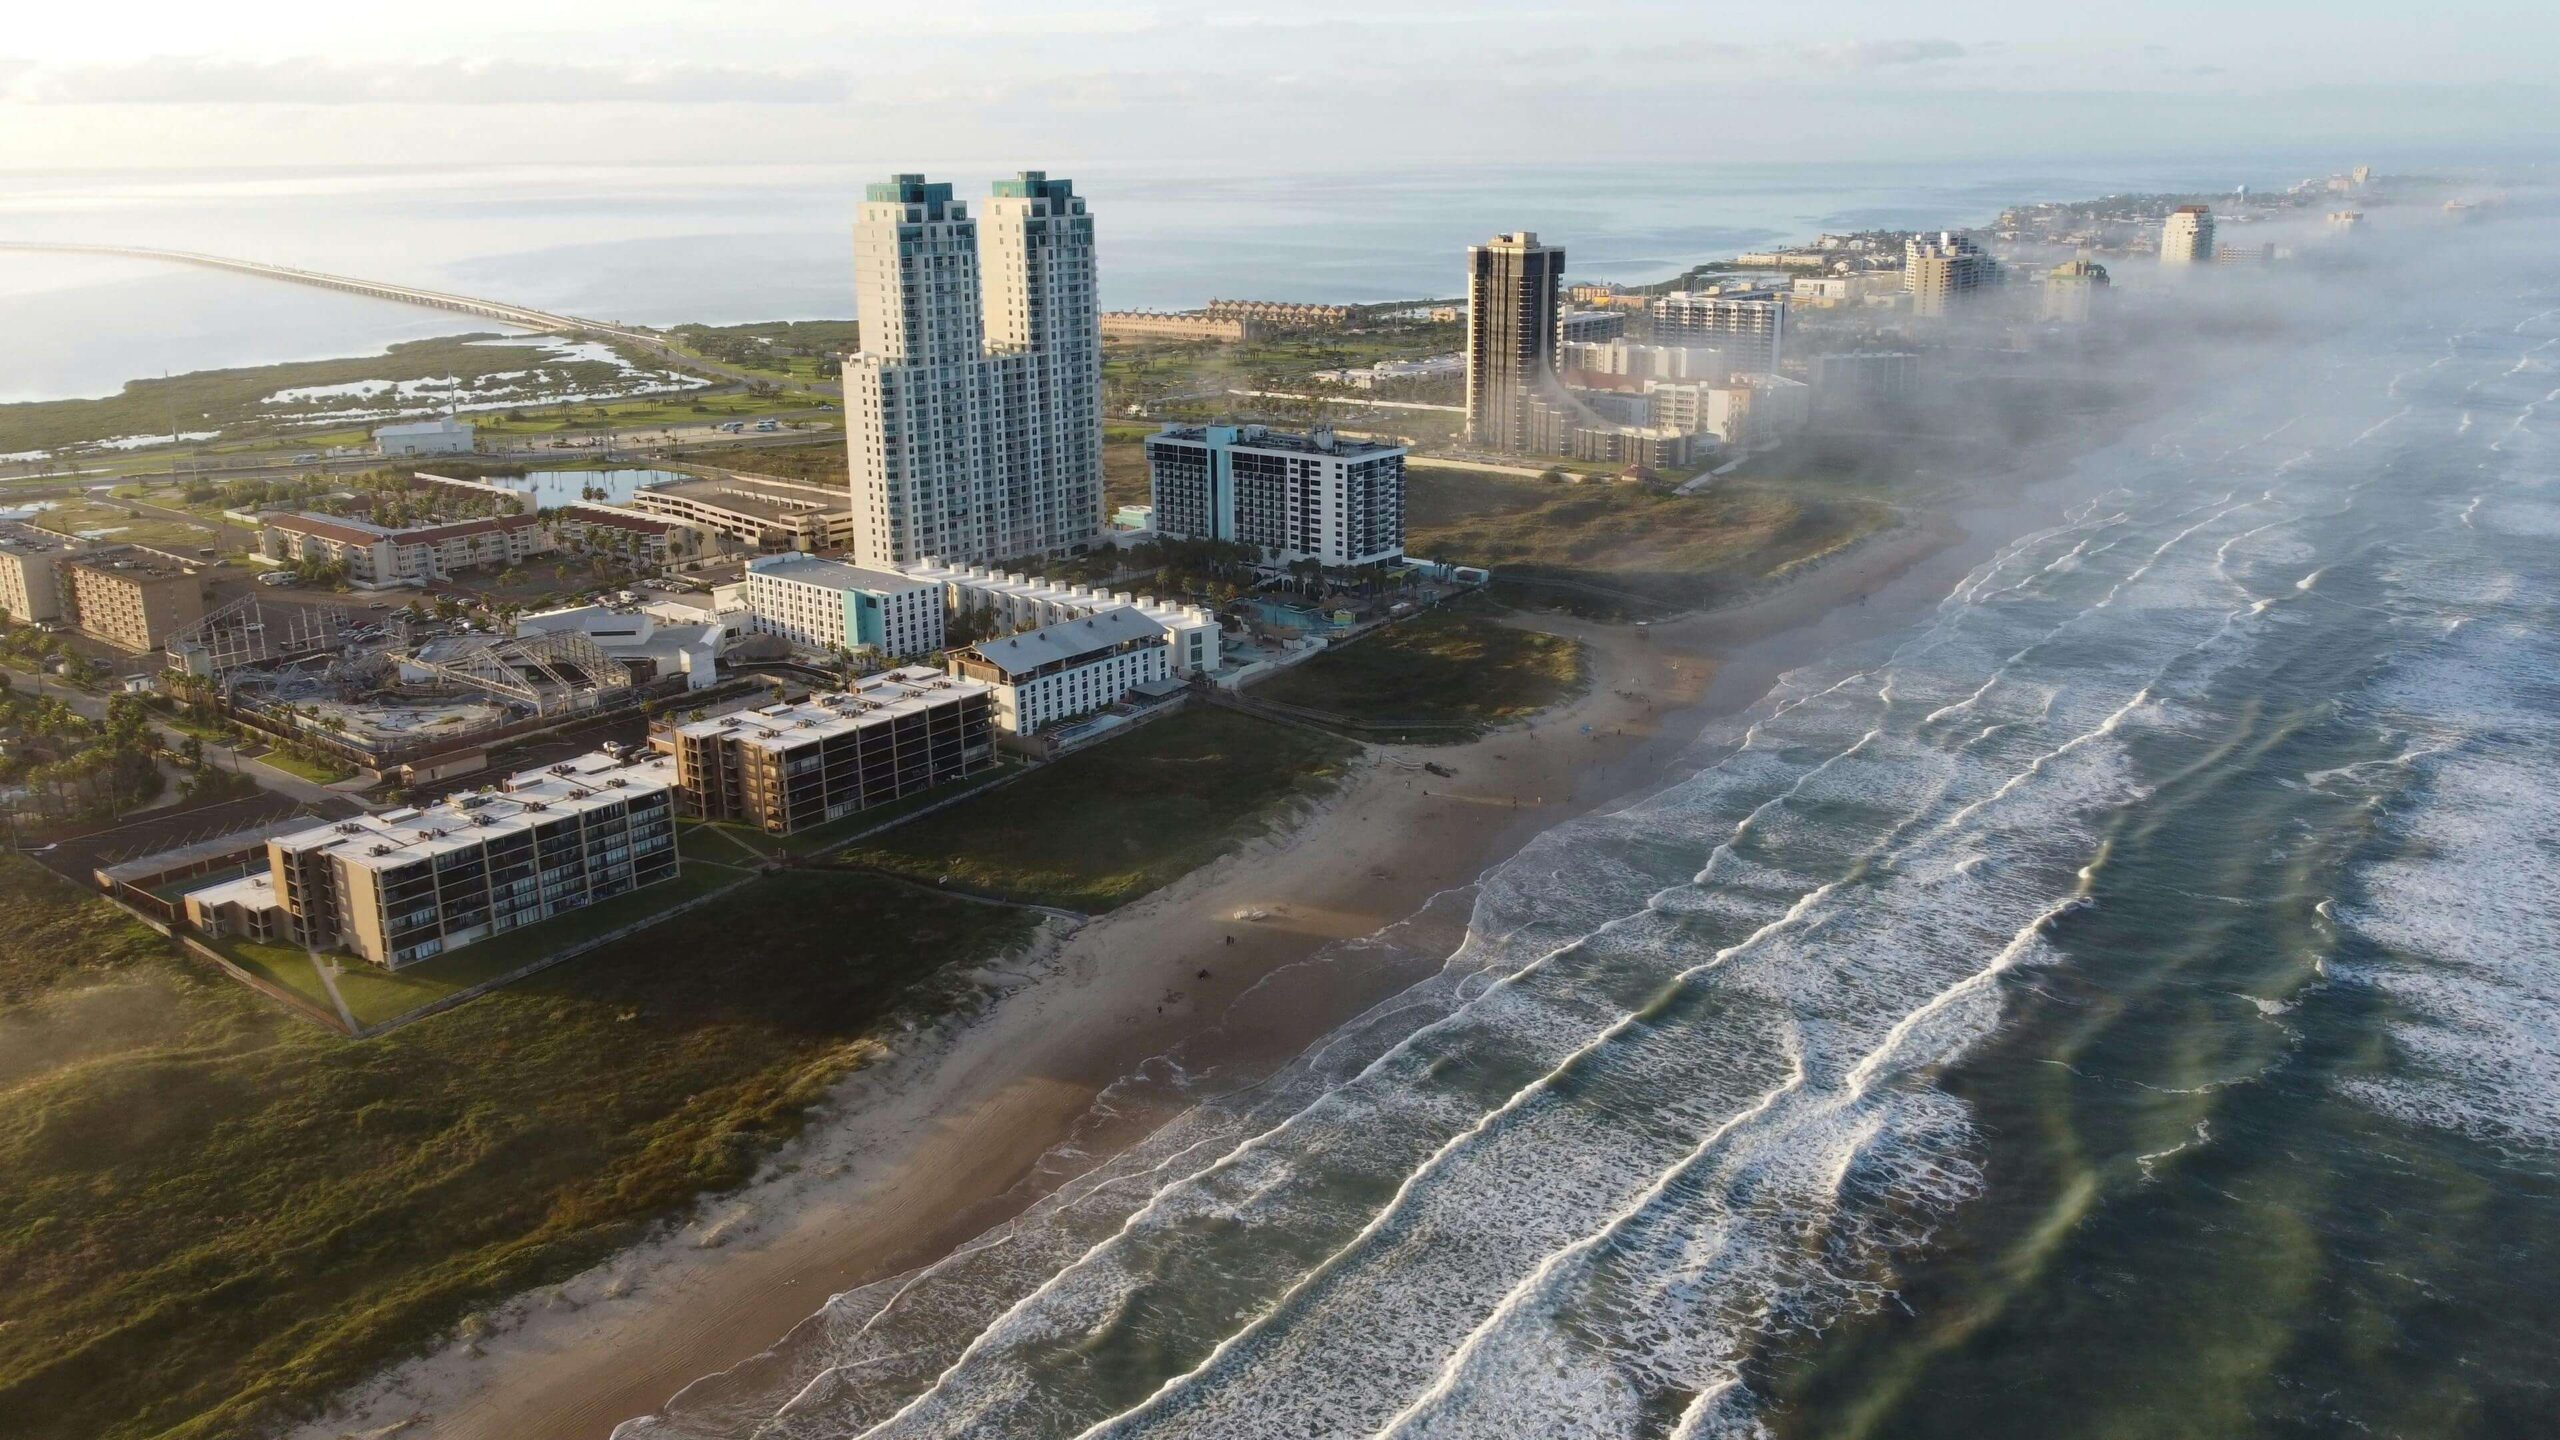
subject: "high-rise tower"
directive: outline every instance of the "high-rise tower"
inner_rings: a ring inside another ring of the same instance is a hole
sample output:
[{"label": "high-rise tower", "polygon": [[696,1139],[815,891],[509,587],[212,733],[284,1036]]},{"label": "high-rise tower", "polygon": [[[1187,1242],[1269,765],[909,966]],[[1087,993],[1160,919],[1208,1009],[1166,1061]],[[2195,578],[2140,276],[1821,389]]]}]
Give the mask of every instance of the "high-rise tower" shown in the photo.
[{"label": "high-rise tower", "polygon": [[1466,396],[1468,438],[1474,444],[1509,451],[1527,451],[1539,446],[1536,398],[1553,386],[1559,335],[1559,281],[1566,265],[1563,248],[1539,244],[1534,232],[1498,235],[1486,244],[1469,247]]},{"label": "high-rise tower", "polygon": [[2215,225],[2209,208],[2202,205],[2180,206],[2163,220],[2159,259],[2166,265],[2209,265],[2215,261]]},{"label": "high-rise tower", "polygon": [[904,174],[868,188],[855,225],[856,307],[864,349],[844,366],[848,449],[859,564],[893,568],[929,557],[961,565],[1064,552],[1091,542],[1101,529],[1099,351],[1091,221],[1070,182],[1027,171],[997,186],[984,229],[947,185]]}]

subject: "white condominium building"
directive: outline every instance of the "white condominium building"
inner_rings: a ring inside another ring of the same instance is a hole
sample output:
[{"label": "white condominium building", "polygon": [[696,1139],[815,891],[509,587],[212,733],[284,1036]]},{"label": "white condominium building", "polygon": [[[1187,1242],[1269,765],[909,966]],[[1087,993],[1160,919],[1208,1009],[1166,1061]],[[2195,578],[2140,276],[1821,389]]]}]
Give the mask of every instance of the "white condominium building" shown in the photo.
[{"label": "white condominium building", "polygon": [[2182,266],[2212,264],[2215,258],[2215,225],[2209,207],[2201,205],[2180,206],[2163,220],[2159,257],[2163,264]]},{"label": "white condominium building", "polygon": [[1036,628],[1117,608],[1131,608],[1163,628],[1172,674],[1184,676],[1217,669],[1222,663],[1222,628],[1214,612],[1200,606],[1169,604],[1149,595],[1053,582],[1045,578],[975,566],[944,565],[932,557],[904,572],[907,578],[939,585],[948,615],[966,617],[979,626],[1000,629]]},{"label": "white condominium building", "polygon": [[1135,688],[1170,680],[1172,672],[1162,627],[1133,608],[1117,608],[953,651],[948,662],[953,674],[992,686],[996,726],[1023,736],[1113,703]]},{"label": "white condominium building", "polygon": [[749,562],[744,581],[745,600],[757,632],[779,636],[796,645],[819,650],[870,648],[885,657],[923,656],[944,647],[944,609],[941,587],[929,581],[800,554],[762,556]]},{"label": "white condominium building", "polygon": [[1146,440],[1155,526],[1166,537],[1229,540],[1259,546],[1267,556],[1285,562],[1309,559],[1344,568],[1401,559],[1404,539],[1404,446],[1341,438],[1323,427],[1303,436],[1259,426],[1170,424]]},{"label": "white condominium building", "polygon": [[869,187],[855,227],[857,312],[864,349],[844,364],[856,560],[886,570],[932,554],[968,563],[1075,550],[1093,542],[1103,527],[1100,457],[1099,342],[1091,219],[1070,182],[1025,172],[997,185],[983,228],[946,185],[908,174]]}]

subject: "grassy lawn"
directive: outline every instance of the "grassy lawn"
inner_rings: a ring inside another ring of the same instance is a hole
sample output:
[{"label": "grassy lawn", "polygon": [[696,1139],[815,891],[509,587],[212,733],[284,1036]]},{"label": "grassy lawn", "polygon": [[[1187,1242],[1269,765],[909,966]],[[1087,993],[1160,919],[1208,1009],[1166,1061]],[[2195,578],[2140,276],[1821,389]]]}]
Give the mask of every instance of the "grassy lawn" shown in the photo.
[{"label": "grassy lawn", "polygon": [[1355,750],[1347,743],[1226,710],[1192,709],[1075,753],[1001,790],[916,820],[842,854],[844,863],[883,868],[929,882],[945,875],[973,890],[1092,912],[1123,905],[1208,862],[1280,820],[1294,803],[1329,791]]},{"label": "grassy lawn", "polygon": [[684,457],[685,462],[831,486],[842,485],[848,482],[848,458],[842,436],[829,436],[803,446],[748,447],[688,452]]},{"label": "grassy lawn", "polygon": [[1519,629],[1461,609],[1444,608],[1374,633],[1271,676],[1249,688],[1251,697],[1327,712],[1358,724],[1365,735],[1424,741],[1461,741],[1491,727],[1536,713],[1577,692],[1581,683],[1579,644],[1572,639]]},{"label": "grassy lawn", "polygon": [[1892,522],[1892,509],[1856,483],[1778,483],[1726,479],[1698,496],[1681,497],[1632,483],[1571,484],[1438,469],[1416,469],[1408,479],[1408,550],[1415,555],[1493,568],[1506,598],[1613,616],[1671,613],[1731,600],[1850,545]]},{"label": "grassy lawn", "polygon": [[318,784],[332,784],[348,778],[355,773],[353,769],[335,762],[313,761],[276,748],[252,757],[255,763],[263,764]]},{"label": "grassy lawn", "polygon": [[193,555],[198,549],[218,543],[215,531],[163,516],[149,514],[131,515],[125,506],[105,501],[63,500],[35,516],[35,523],[45,528],[72,534],[101,531],[95,538],[107,543],[137,543]]},{"label": "grassy lawn", "polygon": [[959,1003],[967,993],[952,972],[1024,941],[1026,917],[836,870],[787,874],[450,1012],[359,1043],[311,1027],[173,948],[105,903],[8,856],[0,865],[0,1252],[10,1294],[0,1336],[0,1411],[12,1440],[207,1440],[262,1433],[518,1291],[568,1278],[701,1193],[740,1185],[833,1079],[869,1060],[901,1009]]},{"label": "grassy lawn", "polygon": [[[340,956],[336,988],[358,1023],[367,1027],[392,1020],[460,991],[505,975],[556,952],[681,905],[743,878],[741,871],[727,865],[688,860],[675,879],[467,946],[451,953],[390,972],[353,957]],[[332,1009],[326,990],[313,971],[307,953],[299,948],[228,938],[207,942],[238,963]]]}]

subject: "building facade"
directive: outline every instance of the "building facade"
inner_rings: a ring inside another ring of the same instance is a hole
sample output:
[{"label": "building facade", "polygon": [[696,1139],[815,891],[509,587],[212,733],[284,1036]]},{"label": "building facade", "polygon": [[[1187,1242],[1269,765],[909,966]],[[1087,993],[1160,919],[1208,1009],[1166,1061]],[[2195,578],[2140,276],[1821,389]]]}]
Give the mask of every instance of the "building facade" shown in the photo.
[{"label": "building facade", "polygon": [[2178,208],[2163,219],[2159,252],[2162,264],[2173,266],[2191,266],[2212,264],[2215,256],[2215,222],[2208,206],[2186,205]]},{"label": "building facade", "polygon": [[675,877],[678,871],[673,762],[595,752],[544,768],[515,774],[493,788],[459,794],[433,806],[364,814],[269,840],[269,914],[257,921],[269,934],[309,948],[343,950],[393,969]]},{"label": "building facade", "polygon": [[1220,318],[1198,313],[1169,313],[1142,311],[1108,311],[1098,316],[1099,333],[1107,339],[1239,342],[1259,338],[1262,328],[1257,322],[1239,318]]},{"label": "building facade", "polygon": [[1997,262],[1967,236],[1941,231],[1935,238],[1915,237],[1906,243],[1903,283],[1914,317],[1942,317],[1981,290],[1998,283]]},{"label": "building facade", "polygon": [[953,674],[991,686],[993,723],[1000,729],[1025,737],[1115,702],[1135,688],[1171,679],[1172,670],[1163,627],[1135,609],[1122,606],[953,651],[947,662]]},{"label": "building facade", "polygon": [[1314,559],[1328,566],[1345,568],[1401,559],[1404,535],[1404,447],[1340,438],[1325,428],[1301,435],[1255,426],[1168,426],[1146,440],[1155,528],[1166,537],[1235,541],[1260,546],[1267,555],[1283,562]]},{"label": "building facade", "polygon": [[883,656],[921,656],[942,649],[945,641],[944,607],[940,585],[895,572],[875,570],[811,556],[779,555],[750,560],[746,573],[744,597],[757,632],[781,637],[799,646],[820,651],[869,649]]},{"label": "building facade", "polygon": [[1246,321],[1274,328],[1312,329],[1338,329],[1350,323],[1356,313],[1352,306],[1309,303],[1245,300],[1212,299],[1201,313],[1211,318]]},{"label": "building facade", "polygon": [[864,348],[844,365],[855,557],[864,566],[890,570],[931,553],[970,562],[1081,550],[1102,532],[1098,314],[1095,300],[1092,220],[1070,182],[1027,171],[997,186],[983,227],[945,185],[907,174],[868,188],[855,228],[857,311]]},{"label": "building facade", "polygon": [[652,741],[672,751],[679,791],[686,813],[710,819],[741,821],[769,834],[785,835],[837,820],[983,770],[995,762],[991,685],[916,666],[866,677],[850,690],[814,695],[805,700],[680,724],[662,723]]},{"label": "building facade", "polygon": [[291,513],[266,516],[260,534],[261,553],[271,560],[342,564],[352,586],[367,589],[425,585],[465,569],[508,566],[556,548],[540,517],[522,513],[396,530],[356,518]]},{"label": "building facade", "polygon": [[20,624],[65,619],[65,590],[60,571],[62,562],[86,549],[80,543],[11,522],[0,522],[0,614]]},{"label": "building facade", "polygon": [[60,564],[64,597],[82,633],[124,650],[140,654],[156,648],[171,634],[194,624],[205,616],[202,583],[194,570],[175,561],[131,547],[113,547],[76,554]]},{"label": "building facade", "polygon": [[726,474],[643,489],[635,492],[623,508],[635,513],[678,521],[745,550],[764,553],[837,549],[851,544],[855,531],[852,501],[839,489],[773,477]]},{"label": "building facade", "polygon": [[1566,260],[1564,248],[1540,244],[1534,231],[1499,235],[1483,245],[1469,247],[1465,403],[1468,441],[1476,445],[1501,451],[1526,452],[1537,446],[1537,400],[1554,384],[1561,310],[1558,297]]},{"label": "building facade", "polygon": [[949,566],[930,559],[903,572],[907,577],[940,586],[947,614],[981,632],[1037,628],[1118,608],[1132,608],[1164,630],[1170,672],[1184,677],[1218,668],[1222,662],[1222,628],[1214,612],[1198,606],[1168,604],[1148,595],[1105,591],[1089,586],[1053,583],[1045,578],[975,566]]},{"label": "building facade", "polygon": [[1721,353],[1735,370],[1768,372],[1777,368],[1783,356],[1787,309],[1786,299],[1775,292],[1754,290],[1729,292],[1675,291],[1654,298],[1649,308],[1652,340],[1661,345],[1713,348]]}]

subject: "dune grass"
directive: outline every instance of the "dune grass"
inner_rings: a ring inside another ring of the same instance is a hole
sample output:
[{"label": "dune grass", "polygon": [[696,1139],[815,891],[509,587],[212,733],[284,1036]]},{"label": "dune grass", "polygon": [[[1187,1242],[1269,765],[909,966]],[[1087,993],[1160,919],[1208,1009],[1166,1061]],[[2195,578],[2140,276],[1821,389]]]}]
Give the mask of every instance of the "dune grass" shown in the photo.
[{"label": "dune grass", "polygon": [[1529,716],[1575,694],[1581,686],[1580,645],[1573,639],[1501,624],[1481,613],[1454,606],[1422,615],[1342,645],[1252,685],[1251,698],[1302,707],[1350,721],[1363,737],[1446,743],[1468,740],[1490,728]]},{"label": "dune grass", "polygon": [[885,869],[931,883],[945,876],[970,890],[1090,912],[1107,910],[1136,899],[1271,827],[1294,804],[1330,791],[1355,750],[1348,743],[1227,710],[1195,708],[1081,750],[1009,785],[910,822],[838,856],[841,863]]},{"label": "dune grass", "polygon": [[875,1052],[870,1036],[903,1007],[951,1003],[964,993],[953,971],[1023,941],[1027,917],[837,870],[783,874],[461,1007],[366,1041],[346,1041],[283,1012],[105,904],[11,856],[0,860],[0,1330],[0,1429],[16,1440],[210,1440],[258,1433],[439,1337],[511,1294],[574,1274],[702,1193],[741,1184],[831,1081]]}]

